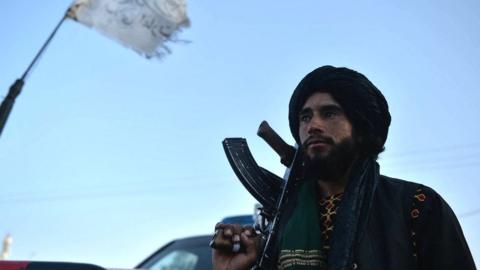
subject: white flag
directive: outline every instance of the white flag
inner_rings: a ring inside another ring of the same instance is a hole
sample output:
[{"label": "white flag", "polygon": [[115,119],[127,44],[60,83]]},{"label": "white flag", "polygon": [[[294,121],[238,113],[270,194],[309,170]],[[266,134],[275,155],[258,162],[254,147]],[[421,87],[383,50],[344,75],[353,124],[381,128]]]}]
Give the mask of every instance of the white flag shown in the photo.
[{"label": "white flag", "polygon": [[186,13],[186,5],[185,0],[75,0],[70,7],[68,13],[68,17],[99,30],[104,34],[117,40],[148,58],[157,56],[158,57],[170,52],[167,46],[166,48],[165,42],[174,40],[176,34],[180,28],[189,26],[189,20]]}]

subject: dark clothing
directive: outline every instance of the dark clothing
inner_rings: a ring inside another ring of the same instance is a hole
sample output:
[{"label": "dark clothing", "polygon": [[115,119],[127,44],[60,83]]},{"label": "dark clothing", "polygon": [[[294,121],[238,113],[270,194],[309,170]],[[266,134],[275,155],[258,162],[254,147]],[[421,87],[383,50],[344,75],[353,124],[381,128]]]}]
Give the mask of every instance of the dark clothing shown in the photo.
[{"label": "dark clothing", "polygon": [[[367,221],[363,229],[358,232],[358,236],[353,247],[352,258],[349,264],[351,269],[386,270],[404,270],[408,269],[429,270],[467,270],[476,269],[472,257],[457,219],[448,204],[432,189],[422,185],[384,176],[379,176],[370,208],[367,217],[359,217]],[[329,242],[334,243],[339,235],[333,234],[333,238]],[[287,209],[284,217],[288,218],[291,209]],[[295,205],[296,198],[292,198],[290,205]],[[329,261],[328,269],[335,269]]]},{"label": "dark clothing", "polygon": [[[472,257],[457,219],[454,213],[445,201],[433,189],[417,184],[381,176],[377,189],[365,234],[358,247],[356,259],[359,269],[367,269],[371,270],[382,269],[397,270],[406,269],[433,269],[437,270],[448,269],[476,269]],[[412,198],[418,189],[422,190],[426,198],[419,208],[412,208]],[[416,218],[412,218],[412,215],[416,216],[417,211],[421,214]],[[416,233],[412,239],[412,232]]]}]

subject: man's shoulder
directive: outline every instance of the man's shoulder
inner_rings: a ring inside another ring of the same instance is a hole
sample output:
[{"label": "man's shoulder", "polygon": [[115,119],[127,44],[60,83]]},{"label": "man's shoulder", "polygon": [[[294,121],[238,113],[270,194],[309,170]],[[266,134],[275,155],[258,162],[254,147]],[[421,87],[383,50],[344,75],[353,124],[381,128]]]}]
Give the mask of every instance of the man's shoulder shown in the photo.
[{"label": "man's shoulder", "polygon": [[378,183],[379,187],[381,187],[395,190],[399,191],[402,190],[415,191],[416,189],[424,187],[422,184],[414,182],[396,178],[391,177],[383,175],[380,175],[380,180]]},{"label": "man's shoulder", "polygon": [[[426,207],[427,209],[438,208],[436,205],[440,202],[438,194],[431,188],[419,183],[381,175],[377,184],[375,195],[375,207],[381,210],[388,209],[394,209],[398,213],[402,213],[406,220],[410,220],[413,209],[418,208],[422,211]],[[425,218],[423,213],[422,218],[423,220]]]},{"label": "man's shoulder", "polygon": [[395,178],[383,175],[380,175],[380,179],[379,184],[390,188],[397,189],[405,189],[412,190],[416,191],[417,189],[421,189],[429,193],[437,194],[435,190],[430,187],[420,183],[415,182],[397,178]]},{"label": "man's shoulder", "polygon": [[427,197],[429,201],[438,201],[443,202],[443,200],[439,194],[432,188],[423,184],[415,182],[391,177],[383,175],[380,175],[380,180],[377,188],[380,192],[384,193],[395,194],[400,197],[409,200],[413,200],[415,196],[419,194],[423,194]]}]

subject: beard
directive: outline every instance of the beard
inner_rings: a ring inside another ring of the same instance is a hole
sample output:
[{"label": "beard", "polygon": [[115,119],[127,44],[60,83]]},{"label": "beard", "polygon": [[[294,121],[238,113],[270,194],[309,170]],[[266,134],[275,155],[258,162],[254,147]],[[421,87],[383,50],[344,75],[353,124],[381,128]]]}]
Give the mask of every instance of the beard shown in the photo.
[{"label": "beard", "polygon": [[351,137],[342,140],[338,143],[331,142],[331,147],[329,152],[325,154],[318,153],[310,155],[306,155],[305,162],[305,175],[306,179],[319,180],[326,182],[337,182],[345,175],[353,163],[357,155],[357,151],[355,141]]}]

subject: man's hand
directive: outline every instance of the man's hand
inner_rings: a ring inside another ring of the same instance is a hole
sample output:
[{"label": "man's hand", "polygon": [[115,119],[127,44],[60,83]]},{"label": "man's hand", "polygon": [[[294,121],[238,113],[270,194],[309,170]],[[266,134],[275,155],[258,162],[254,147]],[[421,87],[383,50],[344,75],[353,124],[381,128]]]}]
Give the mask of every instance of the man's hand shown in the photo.
[{"label": "man's hand", "polygon": [[258,253],[259,239],[254,230],[251,226],[247,226],[243,227],[238,224],[224,224],[218,223],[215,228],[216,233],[212,241],[219,244],[213,244],[212,261],[214,270],[246,270],[251,268],[256,262]]}]

